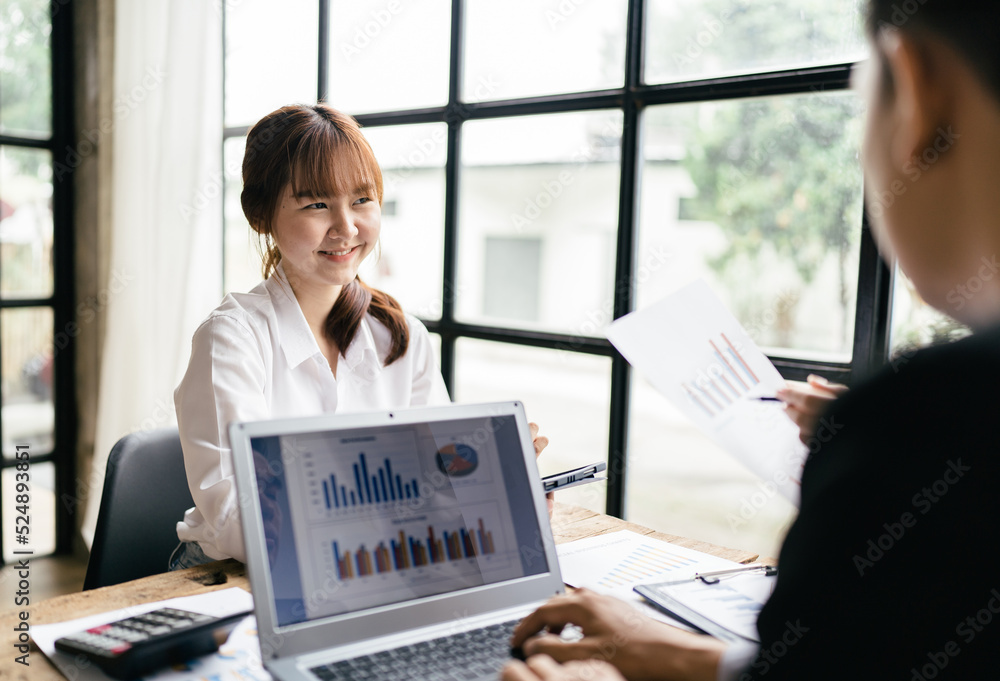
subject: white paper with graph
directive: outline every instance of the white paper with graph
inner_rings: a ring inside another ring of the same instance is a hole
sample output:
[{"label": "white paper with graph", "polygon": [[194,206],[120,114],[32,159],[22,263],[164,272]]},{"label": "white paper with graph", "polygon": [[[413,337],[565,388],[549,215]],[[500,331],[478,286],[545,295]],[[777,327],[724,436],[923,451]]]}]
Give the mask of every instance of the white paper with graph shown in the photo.
[{"label": "white paper with graph", "polygon": [[762,402],[754,397],[772,395],[784,382],[779,372],[704,281],[698,280],[653,305],[620,318],[609,326],[607,337],[638,372],[711,438],[795,504],[799,504],[801,471],[808,449],[798,440],[798,429],[783,412],[780,403]]},{"label": "white paper with graph", "polygon": [[648,605],[644,599],[633,591],[635,585],[691,578],[695,573],[728,569],[739,567],[739,563],[625,530],[559,544],[557,549],[562,577],[566,584],[608,594],[641,606],[650,616],[690,630],[688,626]]}]

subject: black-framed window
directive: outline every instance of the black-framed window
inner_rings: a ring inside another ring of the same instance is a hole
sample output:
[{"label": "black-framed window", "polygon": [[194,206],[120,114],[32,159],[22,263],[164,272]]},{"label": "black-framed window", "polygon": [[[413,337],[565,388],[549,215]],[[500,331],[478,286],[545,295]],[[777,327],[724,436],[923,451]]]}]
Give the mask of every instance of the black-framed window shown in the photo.
[{"label": "black-framed window", "polygon": [[[391,214],[383,213],[382,259],[363,269],[365,279],[398,297],[440,340],[442,373],[456,400],[520,398],[553,441],[541,464],[560,468],[604,457],[609,463],[608,487],[587,486],[570,500],[659,527],[739,546],[741,541],[696,525],[673,525],[670,516],[709,514],[736,533],[757,523],[774,538],[793,511],[767,498],[767,511],[752,502],[756,481],[690,429],[628,366],[602,335],[607,323],[698,276],[708,279],[787,379],[801,379],[814,372],[846,384],[874,370],[888,358],[893,275],[876,253],[864,212],[859,154],[863,105],[849,87],[851,67],[866,55],[859,2],[678,0],[548,1],[427,0],[423,2],[298,0],[277,20],[249,0],[226,8],[226,290],[244,290],[256,283],[258,266],[239,207],[239,168],[247,125],[280,104],[320,99],[357,116],[382,163]],[[513,308],[504,304],[502,264],[522,253],[530,284],[508,263]],[[754,507],[750,519],[739,516],[745,501]]]},{"label": "black-framed window", "polygon": [[[0,306],[0,379],[2,386],[0,488],[2,561],[71,551],[73,538],[75,431],[74,339],[79,331],[74,322],[73,209],[72,176],[81,152],[74,144],[73,119],[72,4],[46,0],[7,0],[0,11]],[[18,472],[30,474],[29,488],[18,487]],[[17,469],[27,452],[29,470]],[[29,524],[14,521],[17,514],[29,516]]]}]

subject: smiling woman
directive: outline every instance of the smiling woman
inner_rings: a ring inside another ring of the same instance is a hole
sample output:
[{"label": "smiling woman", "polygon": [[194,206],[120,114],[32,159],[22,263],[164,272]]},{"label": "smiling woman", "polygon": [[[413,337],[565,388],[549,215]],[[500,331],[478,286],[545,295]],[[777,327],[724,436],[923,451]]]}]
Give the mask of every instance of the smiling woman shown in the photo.
[{"label": "smiling woman", "polygon": [[354,120],[327,105],[283,107],[261,120],[249,133],[243,165],[244,185],[241,201],[252,230],[261,238],[264,277],[268,279],[280,262],[311,329],[335,373],[338,349],[349,346],[363,314],[368,310],[391,331],[392,345],[385,363],[390,364],[407,351],[408,331],[400,305],[390,296],[365,285],[357,278],[358,268],[375,247],[379,237],[383,185],[381,172],[371,149]]},{"label": "smiling woman", "polygon": [[354,120],[324,104],[283,107],[263,118],[248,133],[243,169],[244,188],[240,199],[248,222],[261,241],[264,281],[247,294],[229,294],[195,333],[188,371],[174,395],[189,484],[196,506],[187,511],[178,531],[181,542],[171,567],[183,567],[225,557],[245,558],[227,429],[229,422],[446,403],[449,399],[425,328],[416,318],[406,315],[394,298],[363,283],[357,275],[360,265],[377,246],[381,225],[382,175],[374,156]]}]

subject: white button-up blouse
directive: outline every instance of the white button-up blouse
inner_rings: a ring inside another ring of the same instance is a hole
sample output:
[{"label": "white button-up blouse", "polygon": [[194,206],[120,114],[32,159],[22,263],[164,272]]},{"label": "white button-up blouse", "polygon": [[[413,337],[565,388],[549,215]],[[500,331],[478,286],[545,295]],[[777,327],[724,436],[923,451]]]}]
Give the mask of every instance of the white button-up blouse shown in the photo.
[{"label": "white button-up blouse", "polygon": [[408,316],[410,336],[407,352],[388,367],[383,364],[391,343],[389,330],[369,314],[362,321],[353,341],[338,358],[336,378],[321,352],[279,264],[275,274],[246,294],[229,294],[195,332],[189,366],[174,396],[187,476],[195,505],[176,526],[179,540],[198,542],[207,556],[217,559],[231,557],[246,562],[235,484],[233,462],[227,430],[230,422],[447,403],[449,398],[436,361],[427,330],[415,317]]}]

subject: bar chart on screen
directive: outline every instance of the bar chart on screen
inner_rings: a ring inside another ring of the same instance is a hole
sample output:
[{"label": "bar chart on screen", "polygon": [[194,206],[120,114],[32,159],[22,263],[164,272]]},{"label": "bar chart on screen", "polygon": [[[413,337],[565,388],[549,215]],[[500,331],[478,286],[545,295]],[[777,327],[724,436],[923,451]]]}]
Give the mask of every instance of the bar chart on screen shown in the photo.
[{"label": "bar chart on screen", "polygon": [[310,538],[312,548],[310,553],[318,558],[320,572],[337,578],[340,582],[352,584],[352,591],[369,584],[374,588],[391,577],[394,582],[422,581],[450,574],[481,574],[484,568],[496,569],[506,567],[518,554],[501,522],[500,510],[496,503],[487,502],[465,507],[460,510],[440,508],[421,513],[419,520],[388,525],[376,523],[365,530],[349,523],[329,523],[315,529]]},{"label": "bar chart on screen", "polygon": [[413,437],[404,438],[394,437],[383,440],[372,438],[364,442],[338,442],[323,449],[314,446],[301,453],[303,470],[307,471],[308,488],[308,511],[310,520],[327,520],[348,517],[391,507],[401,502],[413,502],[420,499],[422,494],[420,482],[421,466]]},{"label": "bar chart on screen", "polygon": [[427,526],[424,536],[416,536],[400,530],[395,538],[380,541],[376,544],[361,544],[352,550],[341,547],[339,541],[333,540],[330,547],[337,576],[342,580],[400,571],[431,565],[495,554],[496,550],[492,531],[487,529],[482,518],[478,518],[474,528],[459,527],[451,530],[438,531],[433,525]]}]

